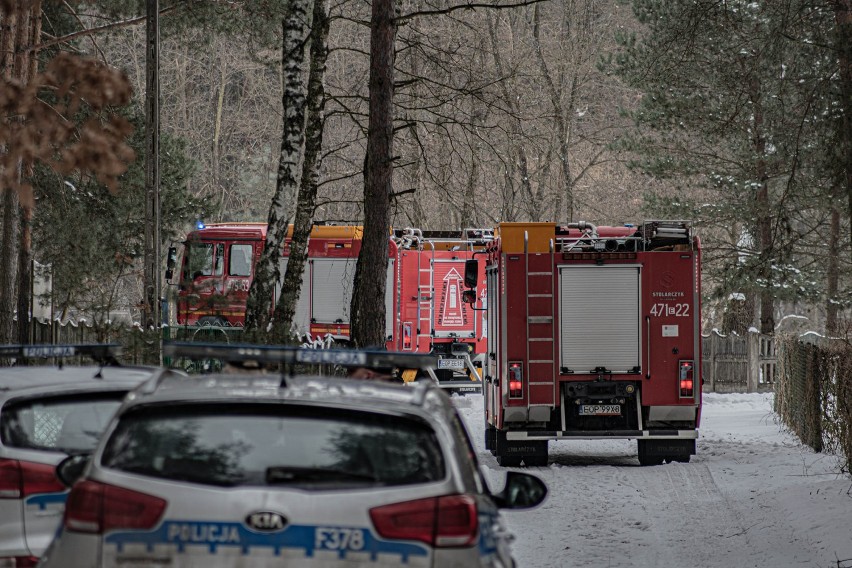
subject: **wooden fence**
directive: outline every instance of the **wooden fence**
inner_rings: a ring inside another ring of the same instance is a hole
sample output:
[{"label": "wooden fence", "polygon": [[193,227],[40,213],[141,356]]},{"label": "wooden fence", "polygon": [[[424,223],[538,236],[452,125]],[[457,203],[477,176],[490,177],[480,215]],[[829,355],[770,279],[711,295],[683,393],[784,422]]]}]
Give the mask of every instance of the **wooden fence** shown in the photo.
[{"label": "wooden fence", "polygon": [[755,332],[751,332],[744,336],[734,334],[724,335],[715,330],[702,337],[703,365],[702,370],[704,392],[730,393],[735,392],[766,392],[773,391],[777,380],[776,367],[776,347],[774,337]]}]

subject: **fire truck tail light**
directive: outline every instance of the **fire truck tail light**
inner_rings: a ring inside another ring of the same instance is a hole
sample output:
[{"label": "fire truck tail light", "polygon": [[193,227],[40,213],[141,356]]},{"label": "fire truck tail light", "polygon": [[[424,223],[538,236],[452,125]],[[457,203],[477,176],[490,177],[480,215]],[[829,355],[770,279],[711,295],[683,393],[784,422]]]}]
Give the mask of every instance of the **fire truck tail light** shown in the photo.
[{"label": "fire truck tail light", "polygon": [[679,362],[679,396],[682,398],[694,398],[694,362],[691,360],[684,360]]},{"label": "fire truck tail light", "polygon": [[412,335],[413,327],[411,322],[404,322],[403,327],[403,350],[412,350]]},{"label": "fire truck tail light", "polygon": [[523,398],[523,364],[520,362],[511,362],[509,365],[509,398]]}]

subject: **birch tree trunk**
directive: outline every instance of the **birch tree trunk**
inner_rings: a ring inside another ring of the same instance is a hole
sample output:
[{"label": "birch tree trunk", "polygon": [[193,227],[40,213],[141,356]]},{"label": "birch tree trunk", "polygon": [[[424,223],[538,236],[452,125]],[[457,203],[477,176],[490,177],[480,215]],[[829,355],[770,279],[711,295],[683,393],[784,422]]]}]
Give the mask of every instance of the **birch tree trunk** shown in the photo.
[{"label": "birch tree trunk", "polygon": [[307,100],[307,120],[305,138],[305,149],[301,180],[295,212],[289,258],[280,296],[277,303],[273,320],[273,335],[278,342],[286,342],[290,340],[293,321],[301,290],[302,277],[307,256],[309,238],[315,214],[323,138],[325,94],[324,83],[328,53],[327,45],[330,23],[328,13],[327,0],[314,0],[311,34],[310,65]]},{"label": "birch tree trunk", "polygon": [[369,121],[366,160],[364,207],[364,230],[361,250],[356,268],[351,309],[351,340],[357,346],[383,346],[385,341],[385,298],[388,257],[390,199],[393,186],[393,113],[396,7],[395,0],[372,0],[369,93]]},{"label": "birch tree trunk", "polygon": [[275,288],[280,279],[280,264],[293,206],[293,202],[299,187],[300,167],[304,151],[306,91],[304,81],[305,51],[308,21],[308,0],[291,0],[288,11],[283,20],[283,38],[282,63],[284,78],[282,101],[283,113],[283,129],[275,194],[271,202],[268,217],[268,227],[264,249],[258,262],[247,301],[246,329],[262,336],[269,332]]}]

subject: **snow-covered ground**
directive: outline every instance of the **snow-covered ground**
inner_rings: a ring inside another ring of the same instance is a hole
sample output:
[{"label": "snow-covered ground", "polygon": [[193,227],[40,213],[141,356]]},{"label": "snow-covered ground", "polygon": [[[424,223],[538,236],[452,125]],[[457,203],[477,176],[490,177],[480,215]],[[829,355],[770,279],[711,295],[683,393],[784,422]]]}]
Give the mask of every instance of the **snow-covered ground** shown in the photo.
[{"label": "snow-covered ground", "polygon": [[[852,568],[852,479],[839,473],[840,467],[837,456],[814,453],[782,428],[772,410],[772,394],[706,394],[696,456],[688,464],[676,463],[652,467],[639,467],[635,441],[570,441],[551,443],[549,467],[525,469],[538,475],[549,485],[548,499],[536,510],[505,513],[507,524],[517,537],[513,547],[520,568],[591,566],[598,567],[650,567],[791,568],[795,567]],[[481,395],[454,398],[470,432],[493,489],[502,488],[504,471],[483,445],[484,430]]]}]

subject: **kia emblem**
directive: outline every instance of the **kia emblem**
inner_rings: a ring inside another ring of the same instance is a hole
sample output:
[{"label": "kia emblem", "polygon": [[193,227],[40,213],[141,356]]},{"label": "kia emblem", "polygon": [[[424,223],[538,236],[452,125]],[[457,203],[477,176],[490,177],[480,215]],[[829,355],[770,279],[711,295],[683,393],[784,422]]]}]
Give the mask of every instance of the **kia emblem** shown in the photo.
[{"label": "kia emblem", "polygon": [[277,532],[283,530],[287,523],[285,518],[281,515],[277,513],[268,511],[260,511],[249,514],[245,520],[245,524],[250,528],[259,532]]}]

